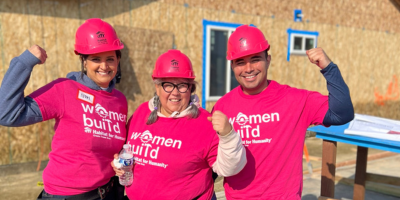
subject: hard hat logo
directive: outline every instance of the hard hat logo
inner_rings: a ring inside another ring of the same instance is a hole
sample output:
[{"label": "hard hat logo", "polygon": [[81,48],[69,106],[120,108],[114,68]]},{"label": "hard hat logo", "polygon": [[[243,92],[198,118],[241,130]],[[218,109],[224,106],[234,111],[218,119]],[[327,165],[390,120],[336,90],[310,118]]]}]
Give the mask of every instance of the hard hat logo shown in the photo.
[{"label": "hard hat logo", "polygon": [[177,71],[179,71],[179,67],[178,64],[179,66],[179,61],[174,59],[172,60],[171,61],[171,66],[172,70]]},{"label": "hard hat logo", "polygon": [[174,59],[172,60],[171,61],[171,65],[174,66],[178,66],[179,63],[180,62]]},{"label": "hard hat logo", "polygon": [[240,49],[243,50],[247,49],[247,42],[246,38],[241,38],[239,39],[240,45]]},{"label": "hard hat logo", "polygon": [[96,33],[98,38],[104,38],[105,36],[104,32],[100,31],[99,31]]},{"label": "hard hat logo", "polygon": [[97,34],[97,38],[99,38],[97,41],[99,45],[101,45],[108,44],[107,39],[105,37],[105,33],[101,31],[99,31],[95,34]]}]

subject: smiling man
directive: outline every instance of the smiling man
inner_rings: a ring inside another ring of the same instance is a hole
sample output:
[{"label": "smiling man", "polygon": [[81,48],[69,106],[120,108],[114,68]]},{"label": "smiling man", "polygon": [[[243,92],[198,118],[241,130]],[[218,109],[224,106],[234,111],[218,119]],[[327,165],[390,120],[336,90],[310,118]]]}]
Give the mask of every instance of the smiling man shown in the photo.
[{"label": "smiling man", "polygon": [[222,97],[215,105],[213,111],[218,110],[226,114],[237,133],[241,135],[243,143],[246,147],[247,164],[243,170],[238,174],[224,179],[224,186],[227,199],[271,199],[300,200],[302,189],[302,155],[306,129],[313,124],[321,124],[327,126],[344,124],[352,120],[354,116],[354,112],[348,88],[344,81],[336,64],[333,63],[320,47],[306,51],[310,62],[317,65],[320,69],[327,82],[328,97],[317,92],[294,88],[289,86],[280,84],[275,81],[267,79],[268,71],[271,61],[271,57],[268,53],[270,46],[263,34],[258,28],[242,25],[233,32],[228,41],[227,59],[231,61],[231,66],[236,78],[240,85]]}]

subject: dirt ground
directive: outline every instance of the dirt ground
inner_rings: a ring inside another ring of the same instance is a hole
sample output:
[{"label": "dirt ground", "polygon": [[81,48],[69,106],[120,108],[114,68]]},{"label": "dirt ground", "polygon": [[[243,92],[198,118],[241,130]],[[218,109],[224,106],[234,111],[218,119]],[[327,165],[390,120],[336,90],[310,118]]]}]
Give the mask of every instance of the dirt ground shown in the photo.
[{"label": "dirt ground", "polygon": [[[42,166],[40,170],[36,172],[37,163],[27,163],[16,166],[18,165],[0,166],[0,200],[34,200],[43,188],[42,186],[38,186],[37,183],[42,181],[42,176],[43,168],[46,164],[45,160],[41,165]],[[313,169],[317,169],[321,167],[322,144],[322,140],[314,137],[306,138],[306,143],[311,159]],[[356,146],[338,143],[337,150],[337,163],[344,161],[352,160],[356,159]],[[318,193],[318,189],[320,182],[317,180],[319,175],[317,174],[313,177],[309,179],[305,179],[304,188],[303,192],[310,190],[306,183],[313,184],[311,192]],[[217,200],[224,200],[223,193],[222,178],[218,178],[215,184],[215,191],[220,194],[221,198]],[[369,155],[380,153],[382,151],[374,149],[369,149]],[[303,158],[303,170],[307,170],[307,164]],[[397,169],[399,166],[388,166]],[[390,170],[386,169],[390,174]],[[376,169],[382,168],[380,166]],[[305,196],[303,199],[307,199]]]},{"label": "dirt ground", "polygon": [[[310,157],[310,161],[313,169],[316,169],[321,168],[321,162],[320,158],[322,157],[322,140],[314,137],[310,137],[306,139],[306,144]],[[337,145],[337,157],[336,162],[339,163],[345,161],[351,160],[355,160],[356,158],[357,146],[342,143],[338,142]],[[223,179],[220,177],[218,177],[215,184],[215,190],[216,192],[223,191]],[[369,155],[377,154],[378,153],[383,152],[383,151],[375,149],[369,149],[368,154]],[[303,159],[303,171],[307,171],[308,169],[308,165],[305,159]]]}]

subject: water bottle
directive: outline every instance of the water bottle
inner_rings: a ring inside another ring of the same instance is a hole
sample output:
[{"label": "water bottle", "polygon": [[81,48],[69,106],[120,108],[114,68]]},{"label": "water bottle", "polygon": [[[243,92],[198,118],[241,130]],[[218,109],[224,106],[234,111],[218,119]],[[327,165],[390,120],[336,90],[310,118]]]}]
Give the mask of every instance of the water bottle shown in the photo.
[{"label": "water bottle", "polygon": [[133,180],[133,176],[132,169],[134,163],[133,156],[132,151],[131,153],[130,145],[128,144],[124,144],[122,149],[119,155],[119,163],[121,163],[121,169],[124,170],[124,174],[118,178],[121,185],[127,186],[132,184]]}]

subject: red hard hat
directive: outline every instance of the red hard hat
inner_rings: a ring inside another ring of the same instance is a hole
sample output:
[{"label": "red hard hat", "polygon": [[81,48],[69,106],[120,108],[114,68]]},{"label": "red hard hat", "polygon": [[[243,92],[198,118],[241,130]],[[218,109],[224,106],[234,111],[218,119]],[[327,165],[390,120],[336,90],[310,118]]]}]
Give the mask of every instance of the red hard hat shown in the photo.
[{"label": "red hard hat", "polygon": [[234,60],[238,58],[268,50],[270,46],[264,35],[258,28],[245,25],[241,25],[233,32],[229,38],[228,42],[227,51],[227,60]]},{"label": "red hard hat", "polygon": [[160,78],[181,78],[194,79],[195,77],[191,62],[189,58],[178,50],[168,50],[168,51],[160,56],[159,57],[156,62],[155,67],[153,71],[152,77],[153,79]]},{"label": "red hard hat", "polygon": [[79,55],[80,54],[86,54],[86,55],[116,50],[120,50],[124,48],[124,46],[117,36],[117,35],[113,27],[108,23],[98,18],[93,18],[87,20],[77,29],[75,39],[75,54]]}]

